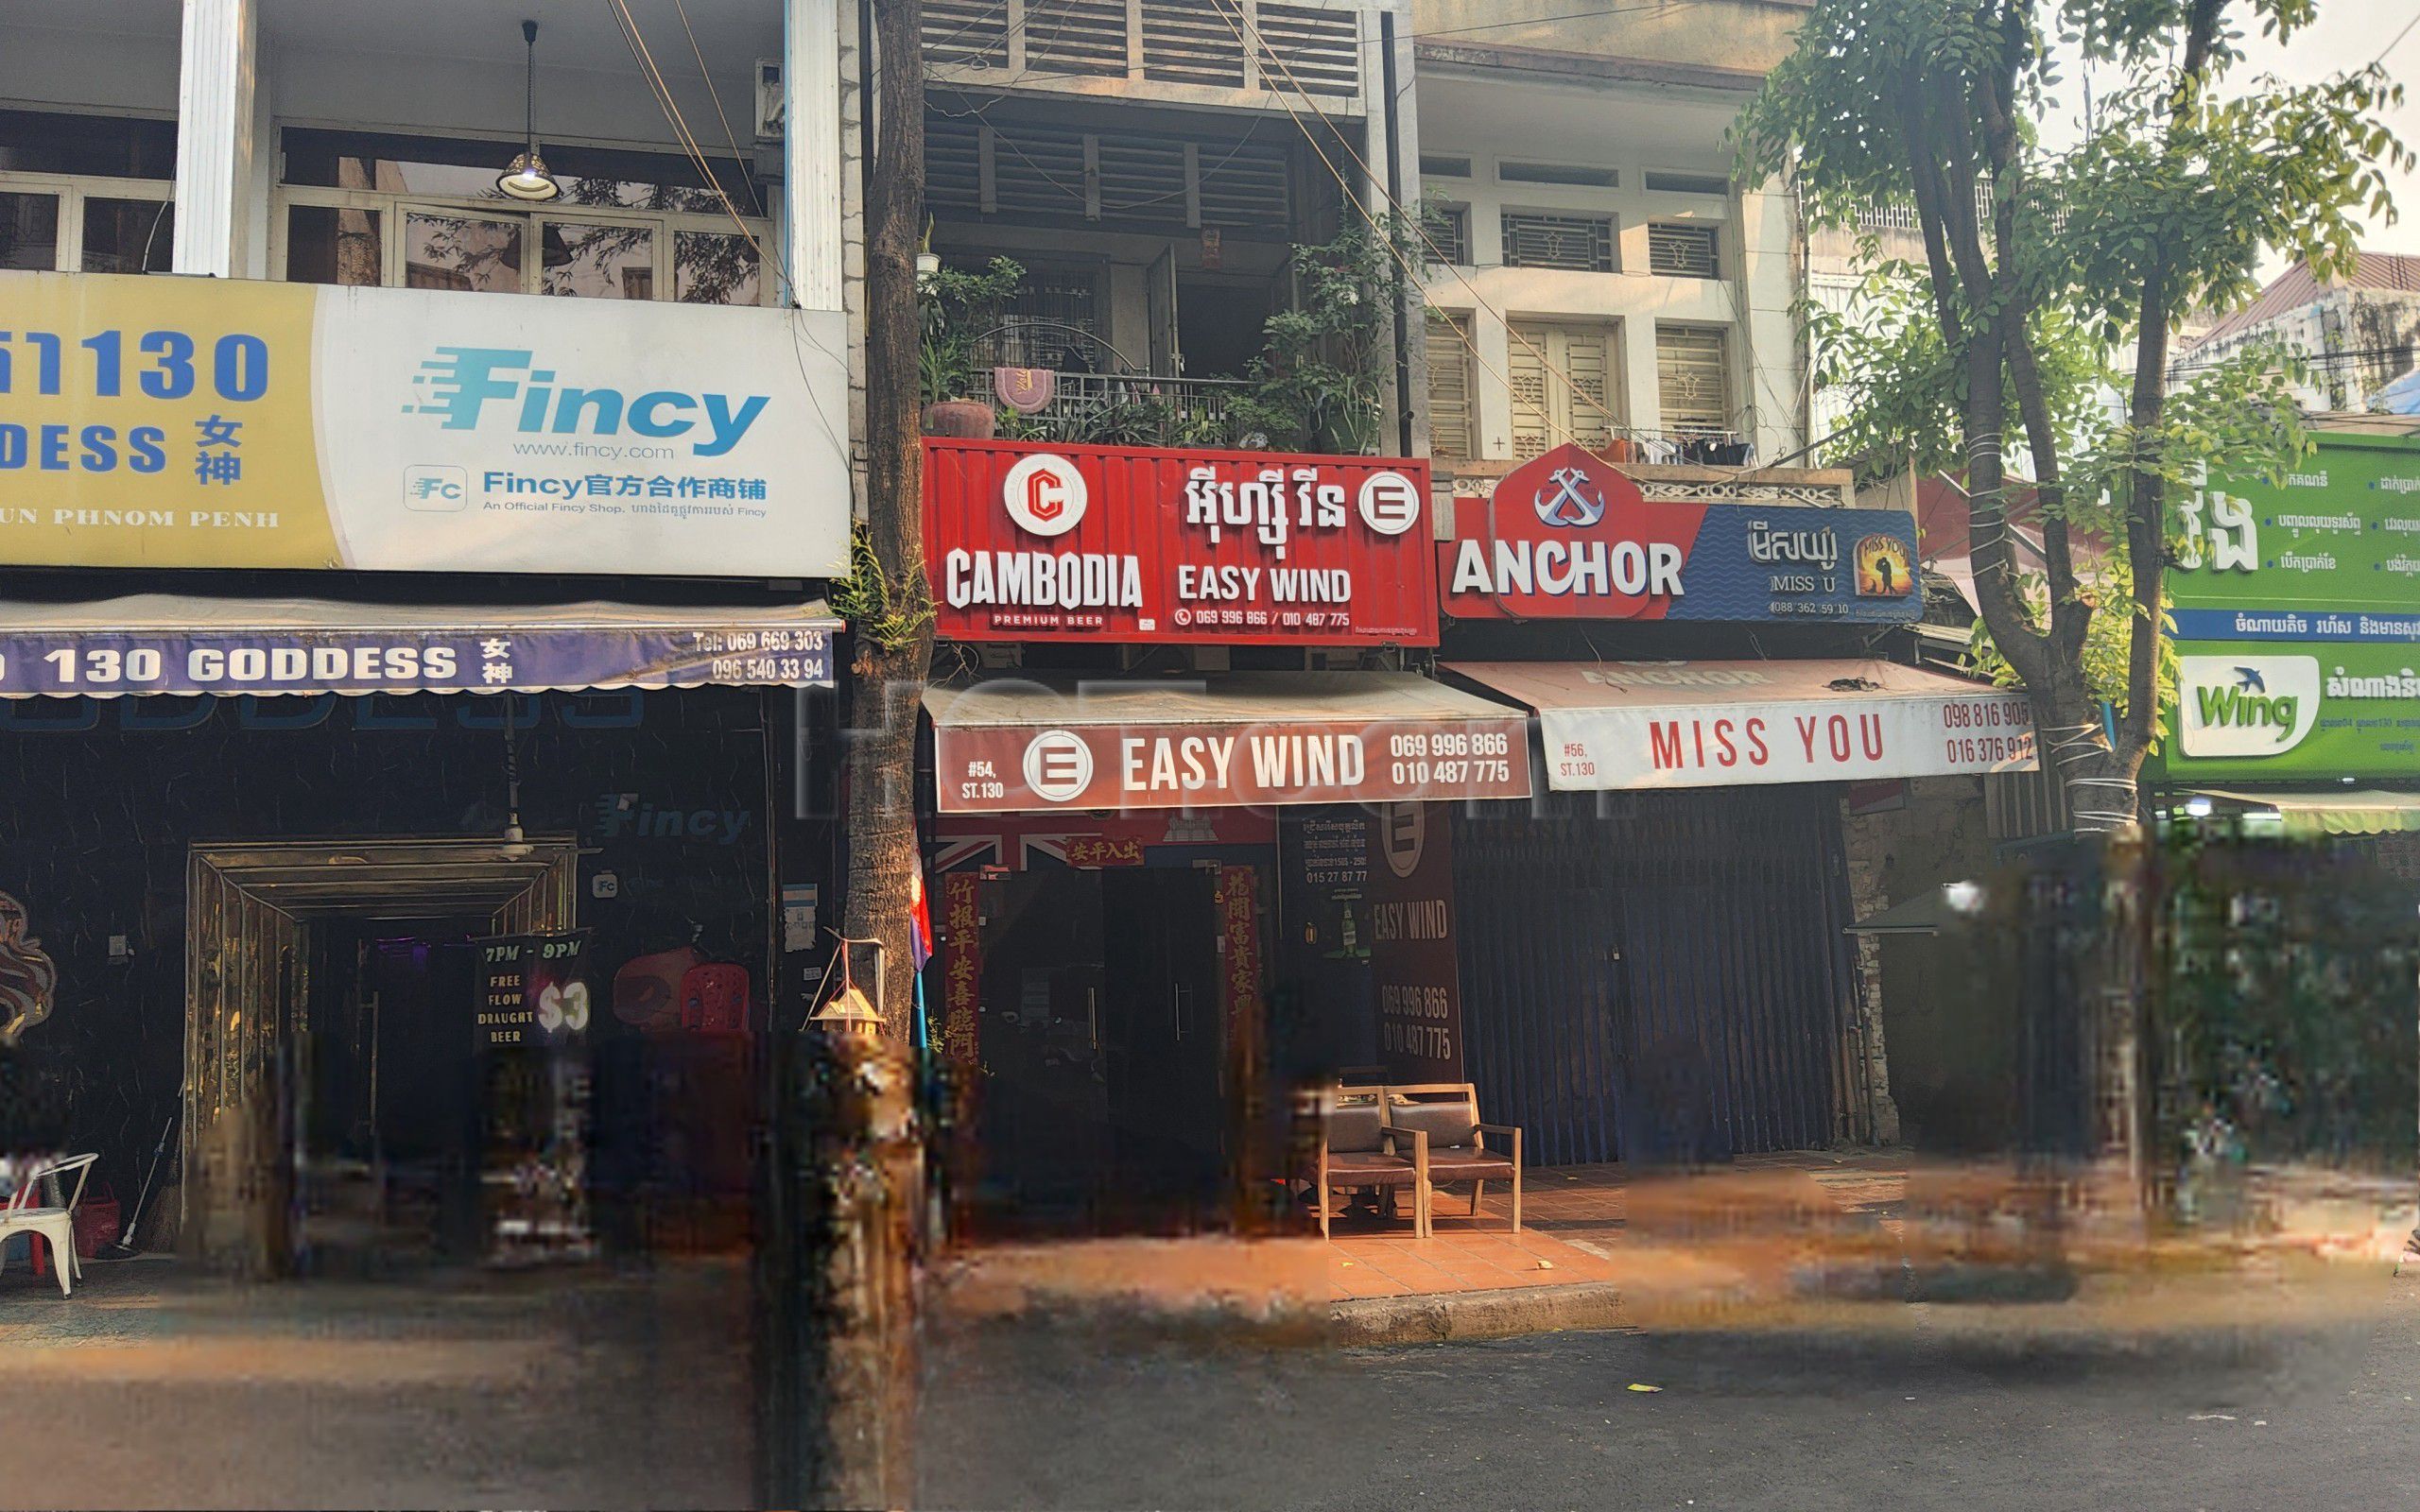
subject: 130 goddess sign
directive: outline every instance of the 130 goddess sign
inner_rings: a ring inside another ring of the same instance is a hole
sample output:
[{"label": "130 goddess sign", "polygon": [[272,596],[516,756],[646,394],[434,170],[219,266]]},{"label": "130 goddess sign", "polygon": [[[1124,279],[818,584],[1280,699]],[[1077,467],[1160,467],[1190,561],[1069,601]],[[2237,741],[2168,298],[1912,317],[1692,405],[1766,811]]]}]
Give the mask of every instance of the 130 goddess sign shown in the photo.
[{"label": "130 goddess sign", "polygon": [[960,640],[1080,640],[1329,644],[1435,644],[1438,613],[1426,578],[1427,469],[1418,461],[927,439],[924,489],[928,566],[942,637]]}]

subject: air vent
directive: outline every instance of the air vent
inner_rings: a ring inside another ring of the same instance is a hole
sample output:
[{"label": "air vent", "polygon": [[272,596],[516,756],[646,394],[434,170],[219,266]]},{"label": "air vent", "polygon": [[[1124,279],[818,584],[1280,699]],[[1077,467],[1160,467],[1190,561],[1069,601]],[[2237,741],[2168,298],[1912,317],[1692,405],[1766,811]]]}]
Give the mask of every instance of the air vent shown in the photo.
[{"label": "air vent", "polygon": [[1667,276],[1703,279],[1720,278],[1718,227],[1685,223],[1651,223],[1648,232],[1651,272]]},{"label": "air vent", "polygon": [[1420,158],[1420,172],[1426,177],[1467,179],[1473,175],[1473,160],[1468,156],[1423,153]]},{"label": "air vent", "polygon": [[1619,181],[1617,169],[1580,165],[1507,161],[1498,163],[1497,177],[1502,181],[1593,187],[1617,187]]},{"label": "air vent", "polygon": [[1615,270],[1613,217],[1508,211],[1502,216],[1503,262],[1510,266],[1554,268],[1582,271],[1609,272]]},{"label": "air vent", "polygon": [[1089,76],[1124,77],[1127,74],[1127,0],[1026,0],[1024,34],[1026,63],[1030,71]]},{"label": "air vent", "polygon": [[1257,8],[1257,62],[1265,89],[1350,100],[1359,94],[1359,38],[1357,11],[1346,9],[1328,9],[1262,1]]},{"label": "air vent", "polygon": [[1006,0],[925,0],[923,12],[923,40],[928,65],[1006,70],[1009,64],[1010,24]]},{"label": "air vent", "polygon": [[1645,172],[1643,180],[1647,190],[1653,192],[1710,196],[1728,196],[1730,189],[1729,181],[1720,175],[1697,174],[1650,169]]},{"label": "air vent", "polygon": [[1216,227],[1261,234],[1291,222],[1288,154],[1277,135],[1223,146],[1133,131],[1090,137],[1081,132],[1024,122],[991,128],[968,118],[932,112],[926,123],[927,202],[945,216],[994,215],[1008,219]]},{"label": "air vent", "polygon": [[1150,81],[1241,89],[1246,83],[1243,51],[1237,39],[1246,30],[1234,0],[1140,0],[1144,75]]}]

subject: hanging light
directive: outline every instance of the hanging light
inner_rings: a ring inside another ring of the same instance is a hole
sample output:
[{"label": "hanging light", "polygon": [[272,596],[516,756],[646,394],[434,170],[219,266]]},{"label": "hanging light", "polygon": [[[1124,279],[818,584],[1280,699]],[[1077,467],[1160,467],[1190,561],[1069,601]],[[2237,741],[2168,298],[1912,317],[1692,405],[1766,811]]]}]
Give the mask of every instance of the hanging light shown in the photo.
[{"label": "hanging light", "polygon": [[497,189],[510,198],[531,202],[555,200],[562,192],[560,183],[550,175],[541,155],[534,129],[534,46],[539,26],[533,19],[522,22],[527,56],[527,72],[525,94],[525,152],[515,156],[507,169],[496,180]]}]

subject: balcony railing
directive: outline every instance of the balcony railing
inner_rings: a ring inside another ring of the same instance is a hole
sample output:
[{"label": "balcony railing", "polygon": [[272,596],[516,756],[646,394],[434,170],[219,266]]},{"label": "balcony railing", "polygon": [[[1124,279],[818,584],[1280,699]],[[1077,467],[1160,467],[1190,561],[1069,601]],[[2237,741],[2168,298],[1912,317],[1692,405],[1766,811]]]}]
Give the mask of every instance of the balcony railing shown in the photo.
[{"label": "balcony railing", "polygon": [[1245,380],[1060,371],[1051,402],[1033,414],[1003,413],[1001,434],[1014,438],[1079,444],[1232,448],[1268,445],[1267,438],[1237,433],[1251,420],[1236,413],[1236,402],[1253,387]]}]

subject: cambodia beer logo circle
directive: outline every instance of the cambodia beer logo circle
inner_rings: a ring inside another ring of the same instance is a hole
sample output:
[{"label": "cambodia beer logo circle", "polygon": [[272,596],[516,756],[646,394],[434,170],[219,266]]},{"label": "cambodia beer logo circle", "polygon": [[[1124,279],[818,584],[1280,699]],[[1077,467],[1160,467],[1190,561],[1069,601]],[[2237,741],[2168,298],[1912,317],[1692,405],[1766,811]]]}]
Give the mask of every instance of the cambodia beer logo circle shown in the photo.
[{"label": "cambodia beer logo circle", "polygon": [[1087,484],[1071,460],[1052,454],[1039,452],[1021,458],[1008,470],[1003,481],[1003,501],[1012,521],[1028,534],[1053,539],[1072,531],[1085,515],[1089,501]]},{"label": "cambodia beer logo circle", "polygon": [[2185,756],[2253,758],[2280,755],[2299,745],[2316,725],[2322,688],[2319,662],[2312,656],[2240,655],[2190,655],[2180,658],[2178,738]]},{"label": "cambodia beer logo circle", "polygon": [[1048,730],[1036,734],[1028,744],[1022,759],[1022,771],[1027,786],[1038,797],[1050,803],[1064,803],[1079,798],[1090,785],[1094,773],[1094,757],[1088,745],[1078,735],[1066,730]]}]

